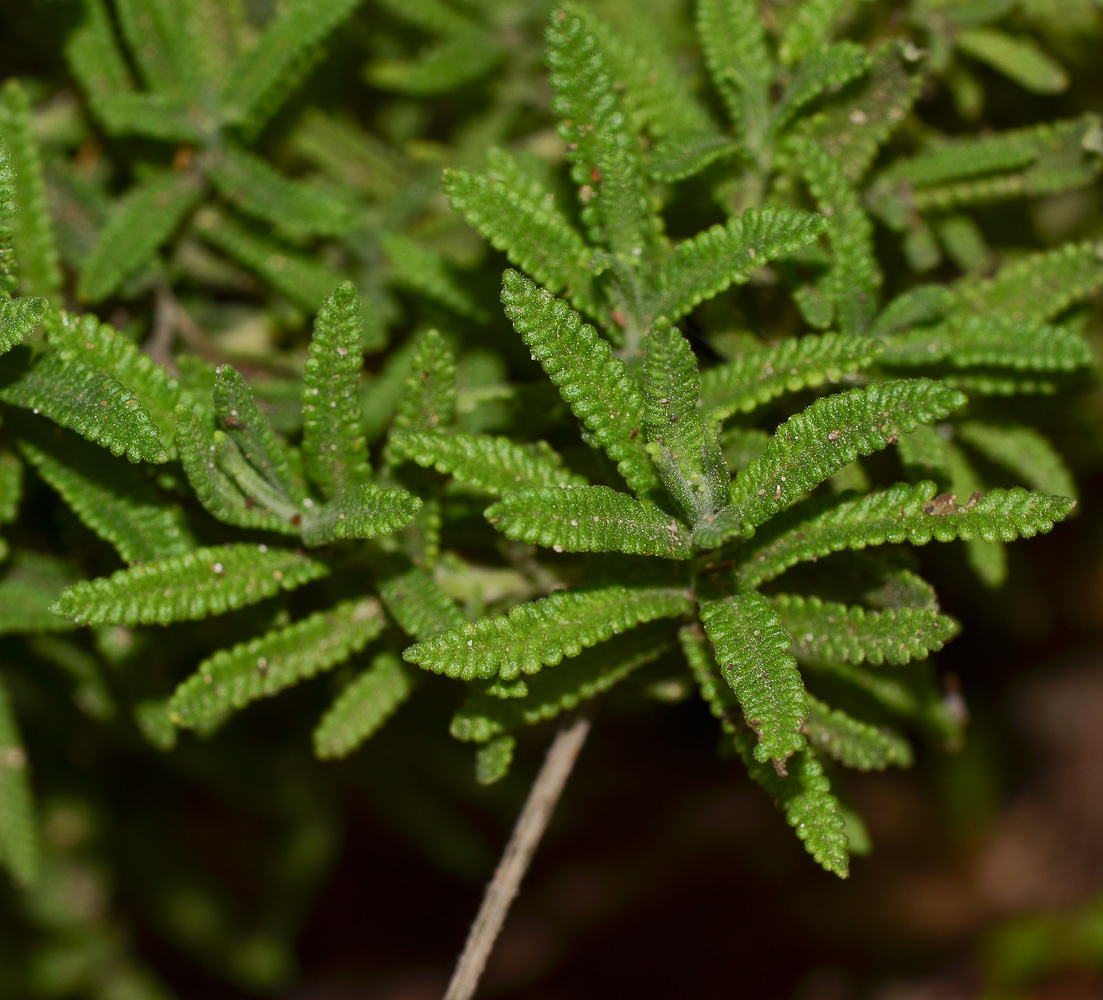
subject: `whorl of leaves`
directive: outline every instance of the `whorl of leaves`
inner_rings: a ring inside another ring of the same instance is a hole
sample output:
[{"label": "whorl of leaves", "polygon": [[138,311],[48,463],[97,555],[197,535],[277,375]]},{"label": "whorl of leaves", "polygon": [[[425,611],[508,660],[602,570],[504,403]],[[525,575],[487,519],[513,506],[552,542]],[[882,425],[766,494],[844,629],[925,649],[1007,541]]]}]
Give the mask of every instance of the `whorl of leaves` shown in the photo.
[{"label": "whorl of leaves", "polygon": [[779,517],[748,548],[735,575],[744,586],[756,586],[776,576],[798,562],[816,559],[846,548],[860,549],[873,545],[908,542],[921,545],[933,540],[942,541],[976,538],[1007,541],[1048,531],[1075,507],[1075,500],[1016,488],[991,490],[980,497],[957,498],[940,493],[933,482],[922,482],[913,486],[902,484],[864,496],[839,498],[826,503],[818,514],[805,508],[795,508],[792,517]]},{"label": "whorl of leaves", "polygon": [[549,486],[585,486],[587,481],[562,467],[562,459],[544,442],[531,445],[519,445],[506,438],[486,435],[401,432],[392,435],[390,443],[394,452],[424,467],[452,475],[458,483],[498,496],[514,491]]},{"label": "whorl of leaves", "polygon": [[485,511],[488,521],[508,537],[549,547],[558,552],[618,552],[675,559],[690,559],[694,553],[688,528],[652,502],[635,498],[603,486],[563,486],[509,492]]},{"label": "whorl of leaves", "polygon": [[659,486],[643,437],[643,398],[619,358],[613,357],[609,345],[565,303],[514,271],[507,271],[503,277],[502,299],[507,315],[574,413],[614,461],[630,487],[637,493],[648,493]]},{"label": "whorl of leaves", "polygon": [[253,604],[282,591],[291,590],[328,574],[327,565],[291,550],[251,544],[233,544],[193,550],[187,554],[119,571],[109,577],[80,582],[66,589],[52,608],[58,614],[84,625],[121,624],[167,624],[171,622],[200,619]]},{"label": "whorl of leaves", "polygon": [[426,669],[464,680],[500,676],[504,681],[539,672],[543,667],[555,665],[626,630],[659,618],[678,617],[690,611],[693,605],[686,591],[672,586],[627,586],[619,584],[558,592],[546,598],[516,606],[506,614],[469,623],[409,647],[403,654],[405,659]]},{"label": "whorl of leaves", "polygon": [[822,661],[899,665],[914,659],[921,659],[942,648],[943,644],[959,632],[960,626],[955,620],[930,608],[914,607],[889,608],[874,610],[792,594],[779,594],[768,598],[782,626],[792,638],[792,652],[800,658]]},{"label": "whorl of leaves", "polygon": [[199,665],[195,673],[178,687],[169,705],[174,724],[186,727],[201,726],[264,696],[270,696],[314,674],[330,669],[359,651],[382,631],[384,622],[381,606],[374,598],[347,601],[227,650],[220,650]]}]

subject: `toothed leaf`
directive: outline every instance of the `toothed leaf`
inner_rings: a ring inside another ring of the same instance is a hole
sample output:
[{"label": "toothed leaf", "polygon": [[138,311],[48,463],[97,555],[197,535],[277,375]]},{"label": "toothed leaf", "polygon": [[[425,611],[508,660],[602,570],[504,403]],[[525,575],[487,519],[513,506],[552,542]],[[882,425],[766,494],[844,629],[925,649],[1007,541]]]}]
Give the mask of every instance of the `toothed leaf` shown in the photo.
[{"label": "toothed leaf", "polygon": [[339,759],[347,756],[373,735],[408,698],[413,691],[413,678],[409,669],[393,653],[385,652],[374,657],[370,666],[345,687],[315,728],[313,738],[315,755],[321,759]]},{"label": "toothed leaf", "polygon": [[455,359],[447,342],[438,331],[430,329],[421,337],[414,355],[410,374],[406,382],[406,390],[394,419],[394,428],[409,431],[433,431],[445,429],[453,423],[455,416]]},{"label": "toothed leaf", "polygon": [[78,583],[64,590],[52,610],[82,625],[121,624],[167,624],[171,622],[200,619],[253,604],[284,590],[291,590],[328,574],[326,565],[294,551],[251,544],[235,544],[197,549],[180,556],[119,571],[109,577]]},{"label": "toothed leaf", "polygon": [[813,747],[848,767],[863,771],[882,770],[890,766],[909,767],[913,762],[912,749],[907,740],[892,729],[864,722],[809,696],[806,729],[808,741]]},{"label": "toothed leaf", "polygon": [[360,484],[349,488],[312,515],[304,519],[302,535],[305,544],[315,546],[345,539],[367,539],[392,533],[412,523],[422,504],[420,499],[400,488],[383,488],[373,484]]},{"label": "toothed leaf", "polygon": [[390,575],[378,584],[379,593],[387,610],[405,632],[416,640],[424,640],[448,630],[463,626],[465,619],[463,613],[428,572],[420,567],[411,565]]},{"label": "toothed leaf", "polygon": [[22,297],[11,300],[0,300],[0,354],[15,346],[32,333],[36,325],[41,322],[47,310],[46,299]]},{"label": "toothed leaf", "polygon": [[991,461],[1014,473],[1032,488],[1053,495],[1077,498],[1077,488],[1072,475],[1061,456],[1044,436],[1032,427],[1021,425],[999,425],[965,421],[955,425],[956,436],[959,441],[975,449]]}]

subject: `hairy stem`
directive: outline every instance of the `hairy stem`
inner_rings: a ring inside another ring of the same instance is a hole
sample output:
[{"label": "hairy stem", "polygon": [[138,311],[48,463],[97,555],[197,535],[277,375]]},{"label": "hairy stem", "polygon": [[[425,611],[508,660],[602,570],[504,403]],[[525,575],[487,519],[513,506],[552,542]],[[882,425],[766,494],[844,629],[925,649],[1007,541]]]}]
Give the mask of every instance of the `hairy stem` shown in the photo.
[{"label": "hairy stem", "polygon": [[570,725],[560,729],[550,747],[543,765],[534,783],[500,862],[487,887],[481,906],[443,1000],[469,1000],[474,994],[497,936],[561,794],[590,728],[590,720],[579,717]]}]

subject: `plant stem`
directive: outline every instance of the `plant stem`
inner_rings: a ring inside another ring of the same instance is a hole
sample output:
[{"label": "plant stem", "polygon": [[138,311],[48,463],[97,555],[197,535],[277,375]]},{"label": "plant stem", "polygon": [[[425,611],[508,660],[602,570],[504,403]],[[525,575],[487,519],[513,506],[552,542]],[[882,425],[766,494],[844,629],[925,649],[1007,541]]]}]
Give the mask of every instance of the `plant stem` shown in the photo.
[{"label": "plant stem", "polygon": [[488,885],[478,914],[473,924],[443,1000],[469,1000],[474,994],[497,936],[552,814],[591,726],[590,719],[582,717],[559,730],[547,753],[544,763],[532,787],[498,867]]}]

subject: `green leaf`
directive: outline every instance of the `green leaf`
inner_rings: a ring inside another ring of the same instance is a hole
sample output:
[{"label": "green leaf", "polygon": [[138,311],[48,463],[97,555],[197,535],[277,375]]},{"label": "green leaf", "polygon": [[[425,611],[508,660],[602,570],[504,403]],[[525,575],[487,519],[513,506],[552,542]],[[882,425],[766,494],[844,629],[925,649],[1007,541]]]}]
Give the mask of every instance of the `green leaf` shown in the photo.
[{"label": "green leaf", "polygon": [[808,740],[811,745],[846,766],[863,771],[882,770],[892,765],[908,768],[913,762],[912,748],[906,739],[888,727],[879,727],[855,718],[838,709],[834,709],[809,695],[806,728]]},{"label": "green leaf", "polygon": [[479,748],[476,755],[476,781],[481,785],[489,785],[501,780],[508,772],[512,762],[516,741],[512,736],[499,736]]},{"label": "green leaf", "polygon": [[354,207],[348,202],[308,182],[288,179],[279,173],[264,159],[239,148],[225,146],[205,162],[205,173],[220,193],[248,215],[273,225],[277,233],[296,239],[317,235],[342,235],[355,225]]},{"label": "green leaf", "polygon": [[770,604],[755,590],[700,600],[700,616],[724,678],[735,693],[746,721],[759,737],[753,753],[755,759],[764,762],[772,759],[779,765],[806,745],[802,727],[807,708],[805,691],[795,659],[788,652],[791,642]]},{"label": "green leaf", "polygon": [[660,486],[643,439],[643,398],[619,358],[613,357],[609,345],[567,305],[516,272],[507,270],[503,277],[502,301],[509,319],[578,418],[615,463],[630,488],[637,493],[647,494]]},{"label": "green leaf", "polygon": [[1012,424],[1002,425],[988,424],[972,421],[955,423],[955,433],[959,441],[975,449],[991,461],[1014,473],[1032,488],[1053,495],[1077,498],[1076,482],[1061,456],[1041,433],[1029,426]]},{"label": "green leaf", "polygon": [[882,337],[941,319],[953,305],[954,295],[947,286],[934,284],[919,284],[896,297],[881,311],[869,330],[870,336]]},{"label": "green leaf", "polygon": [[783,131],[804,107],[826,92],[837,90],[866,72],[870,64],[869,56],[861,45],[850,41],[841,41],[831,45],[821,45],[813,49],[799,63],[781,101],[774,112],[772,127],[777,134]]},{"label": "green leaf", "polygon": [[167,624],[175,621],[196,620],[253,604],[282,591],[289,591],[329,573],[325,564],[290,550],[250,544],[234,544],[194,550],[184,555],[118,571],[110,577],[77,583],[64,591],[53,607],[54,612],[83,625],[120,624]]},{"label": "green leaf", "polygon": [[553,110],[559,120],[559,134],[566,144],[572,178],[582,191],[581,217],[592,243],[606,247],[619,261],[630,267],[642,266],[661,235],[661,222],[654,210],[651,195],[645,183],[640,142],[626,114],[600,42],[578,15],[562,9],[552,12],[546,33],[547,57],[554,96]]},{"label": "green leaf", "polygon": [[721,225],[714,226],[679,244],[656,276],[656,292],[652,312],[674,321],[702,302],[717,295],[733,284],[745,283],[755,268],[807,245],[828,229],[827,221],[820,216],[784,207],[768,207],[761,209],[751,209]]},{"label": "green leaf", "polygon": [[548,671],[526,680],[527,694],[522,697],[503,698],[484,692],[472,693],[451,722],[451,734],[459,740],[485,742],[516,729],[551,719],[608,690],[642,666],[657,659],[670,645],[671,628],[663,622],[643,626],[596,648],[586,650]]},{"label": "green leaf", "polygon": [[449,427],[455,420],[455,360],[448,343],[436,329],[430,329],[420,338],[413,358],[412,369],[406,383],[406,390],[394,419],[393,427],[405,431],[437,431]]},{"label": "green leaf", "polygon": [[115,455],[125,454],[131,461],[165,462],[169,454],[151,415],[131,389],[92,366],[79,361],[68,360],[59,352],[48,352],[28,367],[26,350],[21,348],[0,361],[0,401],[35,411],[107,448]]},{"label": "green leaf", "polygon": [[[217,432],[217,443],[213,443],[202,419],[189,407],[179,406],[176,411],[179,457],[191,486],[204,509],[223,522],[241,527],[272,531],[297,536],[307,508],[288,499],[266,481],[246,460],[237,445],[223,433]],[[247,494],[232,475],[233,471],[251,488]]]},{"label": "green leaf", "polygon": [[785,65],[796,65],[801,63],[829,37],[834,25],[846,15],[853,6],[852,0],[805,0],[793,9],[781,35],[779,47],[779,57]]},{"label": "green leaf", "polygon": [[195,232],[199,238],[221,250],[231,259],[254,273],[289,300],[310,313],[321,308],[328,295],[345,280],[343,274],[312,256],[294,251],[285,244],[265,238],[226,214],[205,206],[195,217]]},{"label": "green leaf", "polygon": [[478,319],[484,319],[483,310],[448,264],[443,255],[423,244],[397,233],[387,233],[381,238],[390,268],[390,280],[444,306],[461,316]]},{"label": "green leaf", "polygon": [[1087,298],[1103,285],[1103,241],[1066,244],[1056,249],[1029,255],[1013,264],[1005,266],[991,279],[963,278],[953,286],[952,311],[958,314],[970,313],[986,317],[1000,316],[1018,322],[1047,322],[1073,304]]},{"label": "green leaf", "polygon": [[479,30],[473,30],[423,51],[416,60],[381,60],[371,63],[366,70],[366,80],[379,88],[419,97],[429,97],[447,94],[488,74],[503,61],[505,53],[493,34]]},{"label": "green leaf", "polygon": [[44,323],[49,344],[63,362],[73,362],[94,367],[131,389],[148,412],[166,445],[171,446],[175,435],[174,409],[182,400],[179,384],[163,367],[157,364],[130,339],[91,314],[75,315],[63,311],[48,314]]},{"label": "green leaf", "polygon": [[464,615],[451,598],[425,569],[411,564],[389,575],[378,584],[379,593],[387,610],[405,632],[416,640],[424,640],[445,631],[463,626],[465,620]]},{"label": "green leaf", "polygon": [[728,137],[714,131],[681,129],[669,133],[653,147],[647,161],[647,172],[652,179],[667,183],[673,183],[697,175],[717,160],[736,155],[740,147]]},{"label": "green leaf", "polygon": [[40,862],[34,804],[29,780],[27,755],[20,738],[10,696],[0,677],[0,862],[4,863],[19,886],[28,888],[37,881]]},{"label": "green leaf", "polygon": [[645,420],[650,453],[664,484],[696,526],[725,504],[729,477],[717,436],[718,424],[710,422],[707,428],[698,411],[700,399],[700,379],[695,356],[687,340],[666,319],[658,319],[645,338],[644,384]]},{"label": "green leaf", "polygon": [[0,523],[13,521],[17,518],[19,505],[23,494],[23,466],[18,457],[6,448],[0,448]]},{"label": "green leaf", "polygon": [[[379,5],[404,22],[429,33],[451,36],[464,35],[480,27],[480,22],[457,10],[455,5],[444,0],[378,0]],[[470,13],[473,5],[469,2],[459,4]],[[480,6],[476,2],[475,9]]]},{"label": "green leaf", "polygon": [[916,329],[886,338],[884,351],[879,360],[882,365],[892,368],[928,367],[948,363],[954,368],[987,367],[1007,368],[1013,371],[1069,372],[1095,364],[1091,348],[1081,335],[1068,328],[987,315],[953,318],[942,324]]},{"label": "green leaf", "polygon": [[258,42],[235,62],[222,92],[221,103],[224,121],[241,127],[247,136],[256,135],[322,56],[322,42],[359,7],[360,0],[291,0],[266,26]]},{"label": "green leaf", "polygon": [[882,382],[820,399],[781,425],[763,454],[740,471],[731,485],[731,505],[695,535],[700,544],[712,547],[737,534],[750,535],[756,527],[858,457],[882,449],[921,423],[934,423],[965,403],[964,395],[935,381],[919,379]]},{"label": "green leaf", "polygon": [[808,335],[750,351],[730,361],[705,370],[701,376],[702,409],[714,420],[721,420],[735,413],[747,413],[783,394],[838,381],[848,374],[868,367],[884,349],[882,345],[865,337],[829,333],[820,335]]},{"label": "green leaf", "polygon": [[47,311],[46,299],[21,297],[13,300],[0,300],[0,353],[5,352],[19,343],[33,332],[34,328],[43,318]]},{"label": "green leaf", "polygon": [[861,204],[857,194],[838,162],[815,141],[798,136],[789,139],[790,150],[821,212],[830,218],[828,236],[831,248],[831,264],[818,287],[843,333],[864,333],[877,309],[877,295],[882,279],[874,250],[872,225]]},{"label": "green leaf", "polygon": [[303,399],[303,456],[306,473],[328,499],[371,479],[366,443],[360,425],[359,382],[363,361],[361,350],[362,326],[360,301],[351,283],[345,282],[329,296],[318,314],[304,372]]},{"label": "green leaf", "polygon": [[486,435],[417,433],[399,431],[391,437],[391,446],[395,453],[411,460],[425,468],[434,468],[439,472],[449,474],[464,485],[499,496],[514,491],[549,486],[585,486],[586,480],[562,468],[562,459],[544,442],[533,445],[519,445],[506,438]]},{"label": "green leaf", "polygon": [[735,575],[742,586],[756,586],[775,577],[797,562],[817,559],[843,549],[904,542],[920,545],[932,541],[975,538],[1008,541],[1049,531],[1055,522],[1064,519],[1075,505],[1074,500],[1016,488],[991,490],[982,496],[957,505],[949,494],[938,495],[934,483],[925,482],[912,486],[902,484],[865,496],[839,498],[825,504],[818,514],[797,508],[793,518],[779,518],[743,555]]},{"label": "green leaf", "polygon": [[699,686],[703,698],[728,734],[732,736],[735,748],[743,759],[752,778],[766,789],[784,812],[788,822],[813,858],[826,869],[842,877],[848,874],[848,844],[839,802],[831,792],[829,782],[813,750],[808,746],[792,755],[780,773],[772,763],[759,761],[755,756],[756,738],[741,722],[735,694],[721,678],[705,638],[692,625],[680,632],[684,652]]},{"label": "green leaf", "polygon": [[67,565],[56,559],[24,550],[15,553],[0,582],[0,635],[68,631],[76,626],[52,614],[50,607],[57,599],[62,589],[72,582],[73,574]]},{"label": "green leaf", "polygon": [[879,148],[908,116],[922,86],[919,53],[899,41],[890,41],[873,52],[870,70],[864,77],[849,86],[823,109],[800,123],[799,130],[817,141],[838,163],[845,177],[853,183],[860,181],[872,164]]},{"label": "green leaf", "polygon": [[235,444],[246,461],[274,488],[293,501],[300,502],[306,497],[305,485],[292,468],[287,446],[273,431],[268,421],[258,408],[252,390],[239,373],[231,365],[223,364],[216,371],[212,397],[215,413],[227,437]]},{"label": "green leaf", "polygon": [[1028,37],[1015,37],[994,29],[977,27],[961,31],[956,38],[956,45],[963,52],[988,65],[1033,93],[1054,94],[1063,92],[1068,87],[1068,76],[1065,70]]},{"label": "green leaf", "polygon": [[403,654],[406,660],[428,670],[465,680],[498,676],[507,681],[540,671],[544,666],[552,666],[637,625],[661,618],[678,617],[692,610],[692,602],[685,591],[673,586],[609,585],[557,592],[546,598],[516,606],[506,614],[469,623],[409,647]]},{"label": "green leaf", "polygon": [[876,611],[794,594],[779,594],[768,598],[782,625],[792,639],[792,652],[800,658],[818,661],[842,661],[858,664],[865,662],[875,665],[886,663],[898,665],[913,659],[922,659],[935,652],[960,631],[959,622],[930,608],[920,607],[888,608]]},{"label": "green leaf", "polygon": [[182,555],[195,545],[179,507],[158,492],[143,473],[131,464],[105,458],[99,449],[57,428],[46,428],[37,422],[20,429],[19,450],[43,479],[57,491],[81,521],[97,535],[110,543],[126,563],[149,562],[160,558]]},{"label": "green leaf", "polygon": [[[8,79],[0,89],[0,132],[7,146],[14,172],[14,199],[19,211],[12,215],[10,225],[15,252],[19,263],[20,289],[24,295],[58,299],[61,286],[61,276],[52,225],[47,209],[42,163],[32,131],[31,108],[25,92],[17,79]],[[0,332],[0,346],[7,340]]]},{"label": "green leaf", "polygon": [[89,98],[92,109],[108,134],[119,136],[131,135],[177,143],[204,144],[209,141],[214,124],[198,105],[187,103],[176,95],[145,92],[120,91],[115,93],[91,94]]},{"label": "green leaf", "polygon": [[125,59],[117,43],[110,15],[105,0],[81,0],[83,16],[78,24],[66,37],[64,48],[65,57],[71,71],[95,109],[99,98],[130,90],[132,83]]},{"label": "green leaf", "polygon": [[775,65],[767,45],[764,27],[755,0],[700,0],[697,4],[697,32],[711,79],[722,97],[732,122],[739,125],[741,137],[752,150],[757,150],[766,133],[769,110],[769,89],[775,77]]},{"label": "green leaf", "polygon": [[687,528],[651,501],[637,499],[603,486],[561,486],[510,492],[486,510],[487,520],[508,537],[549,547],[558,552],[617,552],[677,559],[691,559],[694,553]]},{"label": "green leaf", "polygon": [[161,171],[138,183],[116,204],[91,253],[83,263],[77,292],[84,301],[98,302],[111,297],[128,277],[152,260],[160,247],[170,238],[181,222],[202,199],[203,189],[194,174]]},{"label": "green leaf", "polygon": [[486,174],[476,174],[462,169],[444,169],[442,187],[452,206],[497,249],[505,252],[509,260],[553,292],[563,292],[585,312],[595,316],[598,309],[596,294],[593,288],[595,273],[591,266],[592,251],[555,203],[552,193],[530,184],[523,186],[517,170],[511,169],[510,154],[493,149],[489,155],[491,170]]},{"label": "green leaf", "polygon": [[199,64],[194,42],[193,27],[189,22],[191,4],[177,0],[116,0],[115,7],[122,32],[143,79],[151,90],[179,94],[182,99],[196,101],[200,98],[200,80],[196,71]]},{"label": "green leaf", "polygon": [[170,713],[174,724],[187,728],[200,727],[265,696],[269,696],[345,661],[380,634],[384,626],[383,610],[375,599],[358,599],[343,602],[328,610],[317,612],[286,627],[270,631],[266,635],[218,652],[201,663],[193,674],[177,688],[170,702]]},{"label": "green leaf", "polygon": [[313,737],[315,755],[321,759],[339,759],[347,756],[373,735],[408,698],[413,691],[413,678],[409,669],[393,653],[383,652],[374,657],[370,666],[345,687],[315,728]]},{"label": "green leaf", "polygon": [[422,505],[421,500],[402,489],[380,487],[374,484],[361,484],[350,487],[310,516],[304,517],[302,535],[305,544],[315,546],[345,539],[367,539],[392,533],[411,524]]}]

